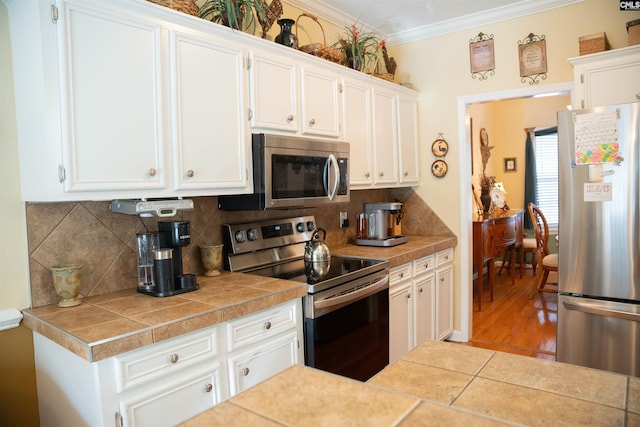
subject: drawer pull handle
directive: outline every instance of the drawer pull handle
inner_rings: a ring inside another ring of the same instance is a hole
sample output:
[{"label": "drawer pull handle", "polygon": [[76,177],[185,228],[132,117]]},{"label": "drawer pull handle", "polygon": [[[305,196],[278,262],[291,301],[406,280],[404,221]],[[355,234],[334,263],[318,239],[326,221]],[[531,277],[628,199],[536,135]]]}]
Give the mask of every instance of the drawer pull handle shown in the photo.
[{"label": "drawer pull handle", "polygon": [[191,178],[194,177],[194,171],[192,170],[188,170],[187,173],[187,177]]},{"label": "drawer pull handle", "polygon": [[380,173],[379,171],[379,176],[382,177],[384,176],[384,172],[382,170]]},{"label": "drawer pull handle", "polygon": [[267,321],[266,323],[265,321],[264,328],[268,330],[270,329],[272,325],[270,321]]},{"label": "drawer pull handle", "polygon": [[426,263],[425,266],[425,268],[429,268],[429,263]]},{"label": "drawer pull handle", "polygon": [[423,288],[419,288],[419,292],[422,293],[423,293]]},{"label": "drawer pull handle", "polygon": [[445,277],[441,277],[440,280],[442,282],[446,281],[445,280]]},{"label": "drawer pull handle", "polygon": [[400,278],[403,278],[404,276],[404,272],[401,272],[400,274]]},{"label": "drawer pull handle", "polygon": [[204,391],[207,393],[210,393],[213,389],[213,388],[212,384],[209,384],[205,385]]},{"label": "drawer pull handle", "polygon": [[370,173],[368,172],[365,173],[365,178],[369,178],[370,177]]},{"label": "drawer pull handle", "polygon": [[406,297],[408,299],[412,298],[411,297],[410,293],[408,293]]},{"label": "drawer pull handle", "polygon": [[173,364],[177,363],[179,359],[179,358],[178,354],[171,354],[170,357],[170,362]]},{"label": "drawer pull handle", "polygon": [[148,172],[149,176],[153,177],[155,176],[157,172],[155,168],[150,168]]},{"label": "drawer pull handle", "polygon": [[250,369],[246,367],[242,369],[241,372],[243,376],[248,376],[250,372]]},{"label": "drawer pull handle", "polygon": [[286,122],[292,122],[294,120],[294,116],[293,115],[289,115],[286,120],[288,121]]},{"label": "drawer pull handle", "polygon": [[404,174],[405,178],[406,177],[408,176],[408,172],[405,171]]},{"label": "drawer pull handle", "polygon": [[314,118],[312,118],[309,122],[309,123],[311,126],[315,125],[316,122]]}]

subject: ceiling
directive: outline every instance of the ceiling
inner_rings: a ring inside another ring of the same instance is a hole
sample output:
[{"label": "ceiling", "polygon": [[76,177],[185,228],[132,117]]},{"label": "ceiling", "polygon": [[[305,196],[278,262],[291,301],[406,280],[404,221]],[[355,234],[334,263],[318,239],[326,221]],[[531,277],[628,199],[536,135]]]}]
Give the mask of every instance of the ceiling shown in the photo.
[{"label": "ceiling", "polygon": [[283,0],[341,27],[358,22],[365,30],[375,32],[390,45],[399,44],[502,21],[576,3],[584,0],[411,0]]}]

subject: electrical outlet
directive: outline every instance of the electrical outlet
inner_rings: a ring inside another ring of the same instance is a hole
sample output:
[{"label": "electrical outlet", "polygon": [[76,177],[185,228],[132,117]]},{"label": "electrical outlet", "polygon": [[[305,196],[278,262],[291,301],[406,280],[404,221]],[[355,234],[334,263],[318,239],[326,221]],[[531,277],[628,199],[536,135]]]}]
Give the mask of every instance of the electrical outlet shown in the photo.
[{"label": "electrical outlet", "polygon": [[339,224],[340,228],[345,228],[349,226],[349,222],[347,214],[347,212],[340,212],[339,215]]}]

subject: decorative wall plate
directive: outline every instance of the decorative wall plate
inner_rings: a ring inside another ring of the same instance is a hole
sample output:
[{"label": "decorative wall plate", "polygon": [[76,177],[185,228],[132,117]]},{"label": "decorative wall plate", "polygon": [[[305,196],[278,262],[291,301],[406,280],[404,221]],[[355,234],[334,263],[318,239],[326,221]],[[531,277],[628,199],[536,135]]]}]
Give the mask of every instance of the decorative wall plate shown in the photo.
[{"label": "decorative wall plate", "polygon": [[504,193],[495,187],[493,190],[492,188],[491,195],[492,201],[495,206],[499,208],[505,208],[506,204],[506,197]]},{"label": "decorative wall plate", "polygon": [[445,176],[448,170],[448,166],[446,162],[443,160],[437,160],[432,163],[431,169],[432,173],[435,177],[436,177],[440,178]]},{"label": "decorative wall plate", "polygon": [[437,157],[442,157],[446,155],[448,151],[448,143],[443,139],[437,139],[433,142],[432,146],[432,150],[433,154]]}]

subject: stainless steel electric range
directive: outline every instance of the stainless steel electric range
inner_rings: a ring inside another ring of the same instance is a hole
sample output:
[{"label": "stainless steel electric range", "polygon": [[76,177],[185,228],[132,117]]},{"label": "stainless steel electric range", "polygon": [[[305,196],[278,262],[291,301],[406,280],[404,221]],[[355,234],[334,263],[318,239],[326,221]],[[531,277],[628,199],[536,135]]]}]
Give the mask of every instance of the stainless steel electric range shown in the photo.
[{"label": "stainless steel electric range", "polygon": [[320,369],[363,381],[367,380],[389,364],[389,304],[388,297],[389,265],[387,261],[338,256],[332,255],[328,262],[308,262],[304,260],[304,248],[316,228],[315,218],[311,216],[289,218],[249,223],[223,225],[226,268],[233,271],[289,280],[307,284],[307,295],[303,299],[305,364]]}]

